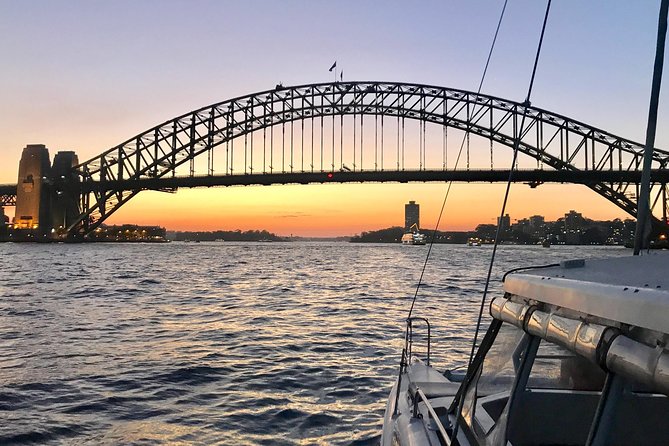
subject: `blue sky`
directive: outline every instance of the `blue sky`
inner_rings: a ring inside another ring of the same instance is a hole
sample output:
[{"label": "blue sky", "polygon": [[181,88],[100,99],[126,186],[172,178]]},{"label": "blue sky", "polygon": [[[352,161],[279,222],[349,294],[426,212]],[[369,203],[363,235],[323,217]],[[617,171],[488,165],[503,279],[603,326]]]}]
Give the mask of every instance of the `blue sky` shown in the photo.
[{"label": "blue sky", "polygon": [[[387,1],[140,1],[24,1],[0,0],[0,86],[0,183],[14,182],[21,148],[30,143],[45,143],[51,150],[72,149],[84,160],[154,125],[198,107],[248,93],[268,89],[280,82],[289,85],[332,80],[328,68],[335,59],[346,80],[376,80],[407,81],[476,90],[503,1],[435,1],[413,2]],[[659,1],[606,1],[558,0],[553,3],[532,99],[533,105],[580,120],[634,140],[644,140]],[[483,92],[514,100],[524,100],[546,2],[532,0],[510,0]],[[666,84],[662,98],[657,147],[669,148],[669,133],[664,125],[669,105]]]}]

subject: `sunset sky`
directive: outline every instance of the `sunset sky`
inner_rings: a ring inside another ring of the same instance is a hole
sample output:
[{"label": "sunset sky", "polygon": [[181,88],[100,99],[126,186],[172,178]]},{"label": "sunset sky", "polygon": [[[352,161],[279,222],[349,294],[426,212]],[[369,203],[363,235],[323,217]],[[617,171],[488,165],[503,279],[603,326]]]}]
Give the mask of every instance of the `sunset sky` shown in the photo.
[{"label": "sunset sky", "polygon": [[[153,126],[194,109],[237,96],[273,88],[277,84],[294,85],[332,81],[329,67],[335,59],[346,80],[373,80],[423,83],[476,91],[503,1],[252,1],[158,0],[130,1],[26,1],[0,0],[0,85],[0,183],[15,183],[22,148],[28,144],[45,143],[52,155],[59,150],[74,150],[83,161]],[[532,98],[533,105],[570,117],[636,141],[644,141],[659,1],[612,0],[605,2],[562,0],[553,3]],[[420,203],[422,227],[434,227],[447,184],[325,184],[179,190],[176,194],[144,191],[119,210],[107,223],[133,223],[164,226],[172,230],[265,229],[278,233],[311,236],[349,235],[368,230],[403,224],[404,203],[412,199]],[[510,0],[482,92],[521,102],[525,96],[546,3],[534,0]],[[574,208],[594,220],[627,217],[621,210],[583,186],[543,185],[535,189],[513,184],[508,212],[513,219],[540,213],[553,220]],[[500,212],[503,184],[453,184],[440,230],[470,230],[479,223],[493,223]],[[669,93],[665,75],[656,146],[669,149]]]}]

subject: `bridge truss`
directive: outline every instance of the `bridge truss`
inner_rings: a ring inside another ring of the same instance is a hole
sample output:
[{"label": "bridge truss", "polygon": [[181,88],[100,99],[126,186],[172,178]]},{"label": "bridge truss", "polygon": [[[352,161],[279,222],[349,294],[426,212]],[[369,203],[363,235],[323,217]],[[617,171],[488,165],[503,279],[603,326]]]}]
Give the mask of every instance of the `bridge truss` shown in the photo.
[{"label": "bridge truss", "polygon": [[[493,155],[500,152],[499,146],[513,147],[517,139],[520,152],[536,163],[534,170],[545,172],[545,178],[560,172],[567,178],[583,178],[583,183],[630,214],[636,217],[638,188],[638,172],[642,166],[643,146],[581,122],[528,105],[491,96],[443,87],[414,84],[382,82],[337,82],[289,87],[278,85],[275,89],[239,97],[204,107],[160,124],[77,166],[82,190],[81,215],[67,229],[84,234],[93,230],[115,211],[143,189],[172,189],[189,183],[181,177],[191,178],[192,185],[198,185],[196,167],[206,165],[206,176],[217,180],[207,185],[266,184],[270,177],[275,183],[324,181],[318,173],[348,177],[361,176],[367,181],[382,181],[389,175],[397,181],[421,181],[415,172],[444,172],[443,180],[453,174],[454,156],[449,159],[448,129],[455,130],[467,146],[458,170],[470,171],[469,135],[479,136],[490,144],[490,171],[495,171]],[[667,200],[666,173],[669,151],[655,150],[652,204],[660,204],[665,218]],[[407,144],[405,134],[410,125],[418,128],[418,143]],[[441,128],[440,142],[427,138],[426,125]],[[525,125],[519,128],[524,114]]]},{"label": "bridge truss", "polygon": [[16,206],[16,201],[17,185],[0,185],[0,207],[9,206]]}]

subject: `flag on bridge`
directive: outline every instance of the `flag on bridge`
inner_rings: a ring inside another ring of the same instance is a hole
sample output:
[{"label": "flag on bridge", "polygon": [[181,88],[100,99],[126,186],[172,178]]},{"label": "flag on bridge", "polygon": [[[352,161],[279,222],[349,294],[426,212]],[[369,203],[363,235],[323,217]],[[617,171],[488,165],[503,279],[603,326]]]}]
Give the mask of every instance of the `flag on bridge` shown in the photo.
[{"label": "flag on bridge", "polygon": [[337,62],[335,61],[329,69],[329,72],[331,72],[336,68]]}]

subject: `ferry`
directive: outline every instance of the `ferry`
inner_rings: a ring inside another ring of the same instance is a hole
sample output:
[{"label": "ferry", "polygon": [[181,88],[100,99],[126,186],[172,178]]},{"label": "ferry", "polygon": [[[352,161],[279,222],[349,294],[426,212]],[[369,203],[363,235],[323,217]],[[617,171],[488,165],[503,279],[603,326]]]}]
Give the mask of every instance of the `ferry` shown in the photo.
[{"label": "ferry", "polygon": [[426,238],[424,234],[417,232],[410,232],[404,234],[401,239],[401,243],[405,245],[426,245]]}]

